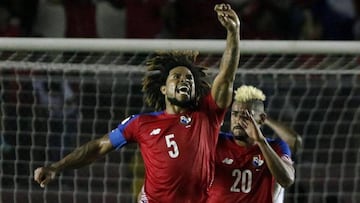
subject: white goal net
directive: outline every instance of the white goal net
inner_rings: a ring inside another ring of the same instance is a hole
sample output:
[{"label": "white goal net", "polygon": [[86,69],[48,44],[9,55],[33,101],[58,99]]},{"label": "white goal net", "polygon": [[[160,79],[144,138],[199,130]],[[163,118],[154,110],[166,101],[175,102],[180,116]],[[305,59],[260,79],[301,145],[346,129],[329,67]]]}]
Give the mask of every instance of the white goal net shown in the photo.
[{"label": "white goal net", "polygon": [[[151,110],[144,105],[141,90],[141,80],[145,72],[144,63],[155,51],[174,49],[178,50],[191,49],[200,51],[198,63],[209,67],[209,73],[213,74],[218,66],[225,44],[223,40],[140,40],[66,39],[0,38],[0,202],[28,203],[71,203],[95,203],[134,202],[143,178],[143,168],[137,145],[129,145],[82,169],[66,171],[43,190],[33,180],[33,172],[35,168],[55,161],[83,143],[107,133],[114,128],[129,115]],[[269,116],[287,123],[303,137],[303,147],[294,155],[296,172],[296,180],[294,185],[286,191],[285,201],[298,203],[339,202],[353,203],[360,202],[360,43],[354,42],[258,41],[242,41],[240,65],[236,78],[235,87],[243,84],[254,85],[262,89],[267,96],[266,108]],[[273,134],[269,129],[263,128],[267,135]],[[223,130],[227,130],[229,123],[225,122]]]}]

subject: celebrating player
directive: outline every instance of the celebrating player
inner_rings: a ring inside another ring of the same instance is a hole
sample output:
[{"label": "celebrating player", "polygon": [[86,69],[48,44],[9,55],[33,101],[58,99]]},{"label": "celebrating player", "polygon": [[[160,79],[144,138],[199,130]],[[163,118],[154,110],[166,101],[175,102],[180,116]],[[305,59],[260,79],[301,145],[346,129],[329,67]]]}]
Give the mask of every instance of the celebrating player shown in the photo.
[{"label": "celebrating player", "polygon": [[191,52],[180,52],[162,53],[149,60],[147,64],[150,73],[143,79],[143,90],[145,94],[145,101],[151,106],[163,111],[134,115],[125,120],[115,129],[101,138],[91,141],[76,149],[59,161],[45,167],[41,167],[35,170],[34,179],[43,187],[53,180],[58,173],[65,169],[81,167],[91,163],[104,155],[129,143],[134,142],[138,143],[144,160],[145,170],[145,177],[143,202],[206,202],[207,193],[213,179],[214,171],[215,148],[218,138],[219,130],[226,111],[231,103],[235,73],[238,66],[240,53],[239,48],[239,30],[240,22],[235,12],[226,4],[217,4],[214,9],[220,22],[227,31],[226,47],[220,65],[220,69],[210,88],[203,68],[194,64],[197,53]]},{"label": "celebrating player", "polygon": [[[263,115],[264,125],[266,125],[272,129],[278,137],[287,143],[291,151],[292,157],[295,157],[298,149],[301,148],[302,144],[302,139],[300,135],[294,130],[288,127],[288,126],[281,122],[275,120],[264,114]],[[276,203],[282,203],[284,202],[285,192],[285,188],[282,187],[278,184],[276,184],[274,190],[273,200],[277,200],[273,202]]]},{"label": "celebrating player", "polygon": [[264,110],[264,104],[265,96],[260,89],[250,86],[242,86],[236,90],[233,104],[231,110],[231,133],[221,133],[217,146],[216,157],[215,179],[209,193],[208,203],[229,202],[276,202],[275,187],[277,183],[283,187],[287,187],[294,183],[295,171],[292,164],[291,153],[288,145],[280,139],[267,139],[262,133],[260,127],[264,122],[265,115]]}]

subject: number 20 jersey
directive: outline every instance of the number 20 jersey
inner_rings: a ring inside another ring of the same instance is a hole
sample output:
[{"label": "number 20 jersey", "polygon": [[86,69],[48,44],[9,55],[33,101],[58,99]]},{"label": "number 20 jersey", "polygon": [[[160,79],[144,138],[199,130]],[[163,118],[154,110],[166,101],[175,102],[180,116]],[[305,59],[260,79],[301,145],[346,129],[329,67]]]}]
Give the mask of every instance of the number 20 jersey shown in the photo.
[{"label": "number 20 jersey", "polygon": [[[232,135],[224,133],[221,133],[218,142],[216,154],[216,159],[215,176],[213,184],[210,190],[208,203],[231,202],[234,203],[254,203],[252,202],[271,203],[274,201],[275,180],[266,164],[260,148],[256,145],[246,147],[240,146],[233,140]],[[290,150],[287,144],[280,139],[267,139],[267,140],[274,151],[284,160],[292,164]]]},{"label": "number 20 jersey", "polygon": [[149,113],[136,115],[122,122],[110,135],[110,140],[115,148],[120,148],[124,143],[134,142],[138,143],[144,161],[145,171],[144,193],[143,198],[144,202],[179,202],[183,203],[190,202],[205,202],[207,197],[207,193],[213,179],[214,173],[215,153],[216,145],[221,124],[224,118],[226,109],[220,109],[212,98],[210,93],[200,100],[198,107],[195,111],[190,111],[180,115],[176,114],[167,114],[165,111],[161,112]]}]

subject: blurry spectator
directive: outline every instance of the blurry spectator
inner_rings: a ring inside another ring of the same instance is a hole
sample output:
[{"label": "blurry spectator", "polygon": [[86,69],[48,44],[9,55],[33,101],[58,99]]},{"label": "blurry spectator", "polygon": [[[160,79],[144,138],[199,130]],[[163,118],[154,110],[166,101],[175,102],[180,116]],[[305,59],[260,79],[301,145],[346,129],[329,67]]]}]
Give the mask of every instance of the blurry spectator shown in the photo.
[{"label": "blurry spectator", "polygon": [[[52,31],[57,28],[54,26],[59,26],[61,31],[64,31],[60,35],[69,38],[97,38],[98,36],[97,32],[96,17],[96,5],[95,1],[91,0],[40,0],[39,6],[41,7],[39,10],[41,15],[46,18],[48,17],[53,20],[40,19],[41,23],[46,24],[43,26],[49,25],[53,27]],[[39,26],[41,28],[47,30],[47,28]],[[61,15],[56,17],[56,14]],[[56,12],[55,14],[50,12]],[[48,36],[46,34],[42,36]],[[61,5],[61,7],[58,6]]]},{"label": "blurry spectator", "polygon": [[66,24],[65,37],[74,38],[94,38],[98,37],[97,31],[96,20],[96,7],[95,3],[91,0],[62,0],[65,12],[66,20]]},{"label": "blurry spectator", "polygon": [[16,17],[11,16],[10,12],[9,12],[8,8],[4,7],[0,7],[0,37],[18,37],[21,35],[20,20]]},{"label": "blurry spectator", "polygon": [[[33,104],[32,89],[31,81],[28,80],[30,74],[30,70],[15,69],[17,68],[7,69],[0,69],[0,75],[2,75],[3,79],[1,83],[1,93],[0,104],[1,102],[0,117],[0,142],[3,142],[0,146],[3,153],[0,152],[1,160],[16,160],[20,161],[15,165],[18,168],[17,173],[21,175],[29,174],[28,162],[31,158],[31,147],[33,143],[30,135],[32,130],[31,122],[34,117],[32,113],[31,106]],[[5,174],[14,174],[14,163],[10,162],[5,163],[2,167],[2,172]],[[24,183],[19,180],[19,183]]]},{"label": "blurry spectator", "polygon": [[36,19],[37,11],[39,0],[11,0],[10,7],[15,16],[18,16],[20,20],[21,30],[22,34],[26,37],[30,36],[30,38],[33,34],[33,30],[32,29],[34,25],[34,23]]},{"label": "blurry spectator", "polygon": [[355,13],[355,20],[353,28],[354,38],[356,40],[360,40],[360,0],[353,0],[353,4]]},{"label": "blurry spectator", "polygon": [[36,21],[34,25],[33,32],[37,35],[44,37],[64,37],[65,31],[65,12],[63,7],[60,3],[60,1],[50,0],[39,0],[38,8],[38,12]]},{"label": "blurry spectator", "polygon": [[[6,30],[6,34],[1,36],[19,37],[17,36],[25,37],[32,36],[32,30],[34,23],[36,19],[37,11],[38,0],[4,0],[0,2],[0,18],[2,18],[8,14],[8,19],[6,24],[10,26]],[[1,33],[1,27],[0,30]]]},{"label": "blurry spectator", "polygon": [[96,19],[97,29],[99,37],[104,38],[124,38],[125,36],[125,9],[123,9],[112,6],[110,2],[106,1],[101,1],[96,4]]},{"label": "blurry spectator", "polygon": [[243,0],[239,1],[233,0],[229,0],[233,6],[237,11],[241,17],[242,29],[242,38],[249,39],[275,39],[279,40],[284,39],[298,39],[301,32],[301,28],[303,23],[303,13],[301,9],[291,0],[280,0],[282,1],[274,0]]},{"label": "blurry spectator", "polygon": [[[118,9],[114,7],[107,1],[102,1],[94,3],[89,2],[89,11],[85,12],[91,15],[74,17],[82,14],[81,12],[69,14],[66,16],[71,16],[80,22],[71,22],[71,19],[66,17],[65,12],[65,8],[61,2],[61,0],[40,0],[39,3],[37,19],[34,28],[34,32],[40,36],[45,37],[65,37],[66,26],[72,26],[68,30],[67,37],[76,37],[81,36],[84,31],[88,29],[89,26],[84,28],[75,24],[81,22],[80,18],[89,18],[90,26],[91,28],[89,33],[85,32],[84,37],[88,36],[89,37],[118,38],[124,37],[125,33],[125,14],[123,9]],[[71,2],[69,2],[67,6],[71,6]],[[76,32],[73,27],[77,27]],[[93,6],[95,6],[95,10],[93,10]],[[89,20],[83,19],[85,21]]]},{"label": "blurry spectator", "polygon": [[167,0],[108,0],[113,5],[118,8],[123,8],[125,12],[125,28],[126,32],[125,37],[128,38],[167,38],[164,24],[164,12],[166,12]]},{"label": "blurry spectator", "polygon": [[167,21],[167,26],[175,38],[186,39],[220,39],[224,38],[226,33],[223,30],[221,26],[217,21],[217,16],[213,13],[214,4],[225,3],[227,2],[223,0],[173,0],[170,4],[169,8],[170,10],[169,14]]},{"label": "blurry spectator", "polygon": [[50,160],[56,160],[58,159],[69,151],[74,147],[77,133],[77,124],[78,110],[75,95],[67,80],[63,81],[36,79],[33,84],[39,106],[39,116],[46,118],[48,124],[47,129],[48,134],[47,143],[50,149]]},{"label": "blurry spectator", "polygon": [[320,24],[319,26],[319,22],[315,22],[314,18],[310,9],[304,9],[304,24],[303,24],[301,33],[299,37],[300,40],[321,40],[322,34],[322,30]]},{"label": "blurry spectator", "polygon": [[350,40],[354,39],[353,31],[353,27],[355,18],[355,11],[354,6],[352,0],[317,0],[312,7],[312,14],[317,25],[319,25],[321,30],[321,39],[326,40]]},{"label": "blurry spectator", "polygon": [[[10,152],[13,148],[12,146],[7,143],[3,134],[3,133],[5,130],[3,126],[2,127],[3,123],[2,119],[4,119],[3,114],[5,113],[1,110],[3,109],[0,109],[0,119],[1,117],[0,122],[0,155],[2,155],[2,152],[6,153]],[[2,104],[4,102],[1,96],[0,98],[0,104]],[[0,85],[0,90],[2,87],[0,83]]]}]

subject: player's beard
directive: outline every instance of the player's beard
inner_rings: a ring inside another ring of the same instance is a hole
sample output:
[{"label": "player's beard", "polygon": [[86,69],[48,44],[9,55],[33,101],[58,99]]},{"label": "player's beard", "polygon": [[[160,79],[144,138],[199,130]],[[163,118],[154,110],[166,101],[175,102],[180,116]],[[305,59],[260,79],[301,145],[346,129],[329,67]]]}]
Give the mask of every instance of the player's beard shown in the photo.
[{"label": "player's beard", "polygon": [[248,143],[248,138],[250,138],[246,135],[237,135],[239,136],[234,136],[234,137],[236,140],[241,141],[247,143]]},{"label": "player's beard", "polygon": [[195,103],[196,103],[193,99],[191,100],[184,101],[180,101],[175,98],[168,98],[169,102],[173,105],[180,106],[178,107],[185,108],[191,108],[195,107]]},{"label": "player's beard", "polygon": [[[176,98],[175,96],[171,98],[172,97],[168,97],[168,102],[169,100],[170,104],[181,107],[182,108],[190,108],[192,109],[196,107],[196,103],[197,103],[195,99],[191,95],[192,90],[190,87],[187,93],[190,95],[188,100],[183,100],[183,101]],[[177,94],[181,94],[181,91],[179,87],[176,87],[175,89],[175,93]],[[178,85],[181,86],[181,84]]]},{"label": "player's beard", "polygon": [[247,143],[249,142],[249,137],[243,129],[240,130],[243,132],[241,132],[236,135],[233,133],[234,138],[239,141],[241,141]]}]

